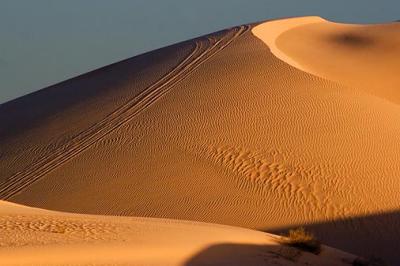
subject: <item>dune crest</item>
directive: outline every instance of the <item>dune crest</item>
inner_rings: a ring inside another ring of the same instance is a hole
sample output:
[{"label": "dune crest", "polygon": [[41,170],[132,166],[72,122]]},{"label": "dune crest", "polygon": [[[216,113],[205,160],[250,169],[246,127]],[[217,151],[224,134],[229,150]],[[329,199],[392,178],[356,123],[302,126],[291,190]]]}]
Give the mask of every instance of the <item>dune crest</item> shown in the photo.
[{"label": "dune crest", "polygon": [[[243,25],[183,42],[116,63],[0,105],[0,198],[21,204],[53,210],[87,214],[135,216],[189,220],[237,226],[274,232],[297,226],[310,227],[323,243],[365,257],[376,255],[398,265],[400,248],[396,243],[400,237],[398,189],[400,185],[400,113],[393,87],[349,86],[359,76],[345,73],[339,77],[321,78],[322,74],[333,75],[334,65],[344,70],[352,65],[341,65],[344,59],[351,59],[361,70],[363,61],[380,56],[383,52],[376,44],[365,39],[368,34],[377,35],[377,30],[344,38],[331,34],[342,33],[338,26],[315,17],[267,22],[259,25]],[[266,33],[269,41],[275,42],[274,52],[250,31],[270,24],[274,25],[271,37]],[[319,68],[318,76],[294,67],[278,58],[276,52],[289,56],[308,69]],[[389,45],[392,52],[398,48],[390,46],[392,36],[382,33],[380,44]],[[369,77],[388,82],[384,77],[397,72],[394,67],[390,72]],[[364,48],[372,57],[360,56]],[[322,53],[313,62],[314,50]],[[322,52],[336,50],[334,55]],[[326,68],[313,64],[329,64]]]},{"label": "dune crest", "polygon": [[270,47],[272,53],[283,61],[296,68],[319,77],[331,80],[350,87],[382,98],[396,104],[400,104],[400,93],[398,89],[400,85],[400,77],[395,69],[400,69],[400,63],[398,59],[400,55],[400,23],[376,24],[365,25],[336,23],[324,20],[317,17],[305,17],[303,18],[295,18],[276,21],[266,22],[255,27],[252,32]]},{"label": "dune crest", "polygon": [[297,18],[299,17],[278,20],[268,21],[256,26],[252,29],[252,33],[257,37],[267,44],[271,52],[278,58],[296,68],[303,71],[307,71],[305,67],[303,66],[288,54],[281,50],[277,45],[277,40],[281,34],[293,28],[299,27],[303,25],[309,25],[307,24],[326,22],[323,18],[315,16],[310,16]]}]

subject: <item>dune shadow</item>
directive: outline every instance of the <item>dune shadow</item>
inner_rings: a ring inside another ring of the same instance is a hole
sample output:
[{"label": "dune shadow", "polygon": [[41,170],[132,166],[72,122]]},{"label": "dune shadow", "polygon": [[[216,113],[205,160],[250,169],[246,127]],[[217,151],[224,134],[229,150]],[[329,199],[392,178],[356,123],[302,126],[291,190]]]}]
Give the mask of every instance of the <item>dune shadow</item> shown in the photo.
[{"label": "dune shadow", "polygon": [[267,228],[263,229],[263,231],[276,234],[284,234],[290,229],[298,227],[302,227],[311,232],[324,244],[351,253],[367,258],[372,257],[380,258],[391,265],[400,265],[400,211],[395,211],[378,214],[369,215],[309,224],[299,224],[288,227],[284,227],[275,229]]},{"label": "dune shadow", "polygon": [[276,245],[235,244],[231,243],[222,243],[213,245],[202,250],[189,259],[184,265],[188,266],[207,265],[279,265],[283,265],[282,262],[296,262],[302,258],[302,252],[298,249],[286,246]]},{"label": "dune shadow", "polygon": [[266,245],[248,244],[223,243],[210,246],[198,252],[185,262],[184,266],[213,265],[221,266],[226,265],[232,266],[237,265],[244,265],[248,266],[255,265],[348,265],[352,265],[357,258],[351,255],[341,252],[331,253],[331,249],[318,255],[300,250],[300,249],[281,244],[270,244]]},{"label": "dune shadow", "polygon": [[353,32],[347,32],[343,33],[331,35],[329,38],[331,42],[332,41],[337,44],[344,45],[347,47],[353,47],[358,48],[367,47],[374,44],[375,40],[372,38],[363,34],[361,34]]}]

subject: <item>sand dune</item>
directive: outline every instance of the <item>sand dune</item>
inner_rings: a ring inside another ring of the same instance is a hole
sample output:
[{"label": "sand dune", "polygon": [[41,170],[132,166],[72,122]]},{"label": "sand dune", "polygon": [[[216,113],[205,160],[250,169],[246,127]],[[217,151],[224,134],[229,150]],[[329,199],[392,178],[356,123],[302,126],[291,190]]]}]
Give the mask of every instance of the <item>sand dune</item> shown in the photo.
[{"label": "sand dune", "polygon": [[281,237],[251,230],[232,227],[194,222],[149,218],[137,218],[81,215],[41,210],[4,202],[0,202],[0,226],[1,232],[0,251],[1,265],[139,265],[259,265],[263,264],[276,265],[347,265],[356,258],[352,255],[324,246],[321,253],[317,255],[279,244]]},{"label": "sand dune", "polygon": [[364,256],[376,255],[394,263],[399,263],[397,242],[400,236],[399,215],[385,215],[395,213],[400,209],[398,197],[400,164],[400,112],[397,101],[395,66],[398,47],[392,33],[397,30],[397,24],[366,26],[340,25],[317,18],[298,18],[238,27],[201,37],[120,62],[0,105],[0,140],[1,154],[0,197],[9,201],[53,210],[105,215],[109,214],[180,219],[216,223],[272,231],[299,225],[310,225],[325,244]]},{"label": "sand dune", "polygon": [[[253,30],[256,36],[260,37],[271,48],[271,52],[282,60],[299,69],[320,77],[328,79],[372,94],[398,104],[400,100],[398,89],[400,85],[400,78],[397,71],[400,67],[400,63],[397,59],[400,52],[400,27],[399,23],[375,25],[365,25],[345,24],[330,22],[316,17],[286,19],[283,23],[279,21],[263,24]],[[276,34],[270,35],[275,30]]]}]

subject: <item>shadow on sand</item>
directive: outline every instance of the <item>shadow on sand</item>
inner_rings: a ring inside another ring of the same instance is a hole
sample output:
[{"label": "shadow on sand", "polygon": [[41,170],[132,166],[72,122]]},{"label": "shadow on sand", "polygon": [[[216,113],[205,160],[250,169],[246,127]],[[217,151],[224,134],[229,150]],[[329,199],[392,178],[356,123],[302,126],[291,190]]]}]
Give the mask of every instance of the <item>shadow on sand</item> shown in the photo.
[{"label": "shadow on sand", "polygon": [[209,247],[201,251],[186,262],[185,266],[206,265],[281,265],[277,262],[284,260],[296,261],[301,254],[293,248],[287,248],[279,249],[279,246],[267,245],[234,244],[218,244]]},{"label": "shadow on sand", "polygon": [[[373,258],[381,259],[384,263],[374,264],[371,265],[400,265],[400,211],[377,214],[350,218],[325,222],[310,224],[301,224],[275,229],[269,229],[267,228],[263,231],[276,234],[286,234],[288,230],[299,227],[303,227],[307,230],[311,232],[325,245],[345,251],[368,259]],[[324,254],[316,255],[309,253],[304,257],[305,252],[295,248],[282,245],[261,245],[239,244],[223,243],[208,247],[195,255],[186,263],[187,266],[202,265],[293,265],[302,265],[310,262],[308,259],[313,256],[321,256]],[[339,259],[345,265],[352,265],[352,261],[347,258]],[[318,265],[318,261],[314,261],[311,265]]]},{"label": "shadow on sand", "polygon": [[351,258],[344,256],[327,259],[327,256],[317,255],[299,250],[299,249],[282,245],[261,245],[224,243],[210,246],[196,254],[185,263],[186,266],[211,265],[227,265],[231,266],[238,265],[244,265],[248,266],[253,265],[336,265],[338,264],[351,266],[355,258]]},{"label": "shadow on sand", "polygon": [[276,229],[266,228],[263,231],[275,234],[284,234],[290,229],[298,227],[302,227],[311,232],[325,245],[340,249],[344,251],[368,258],[373,257],[381,258],[390,265],[400,265],[400,211],[395,211],[378,214],[349,218],[325,222],[310,224],[300,224]]}]

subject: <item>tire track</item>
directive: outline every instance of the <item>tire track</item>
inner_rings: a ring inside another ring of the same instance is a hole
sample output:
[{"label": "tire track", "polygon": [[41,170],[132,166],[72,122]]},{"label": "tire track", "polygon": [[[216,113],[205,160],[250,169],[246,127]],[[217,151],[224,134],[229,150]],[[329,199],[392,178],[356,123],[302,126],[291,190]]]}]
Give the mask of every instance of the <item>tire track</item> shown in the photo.
[{"label": "tire track", "polygon": [[195,47],[192,52],[171,71],[120,107],[98,122],[80,133],[63,146],[47,152],[43,157],[39,159],[23,170],[16,173],[0,184],[0,199],[6,200],[20,192],[50,172],[73,158],[83,152],[116,129],[125,124],[152,105],[169,91],[176,84],[183,80],[196,70],[201,65],[230,44],[237,38],[249,31],[251,27],[247,25],[243,25],[231,29],[221,37],[213,36],[200,38],[196,40]]}]

